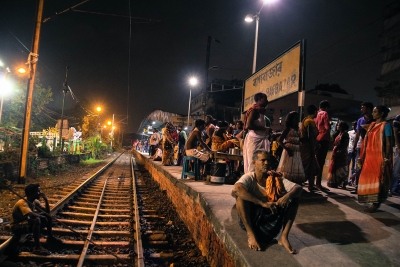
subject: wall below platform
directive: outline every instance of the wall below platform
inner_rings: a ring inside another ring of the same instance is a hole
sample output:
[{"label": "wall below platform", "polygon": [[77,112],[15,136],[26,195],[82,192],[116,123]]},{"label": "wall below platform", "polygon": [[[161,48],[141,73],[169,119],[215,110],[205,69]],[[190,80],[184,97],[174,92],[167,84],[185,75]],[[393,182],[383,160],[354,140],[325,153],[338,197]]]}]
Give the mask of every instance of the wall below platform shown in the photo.
[{"label": "wall below platform", "polygon": [[166,190],[168,196],[175,207],[178,213],[188,228],[202,253],[207,259],[211,266],[222,267],[243,266],[247,265],[240,255],[241,254],[226,233],[221,223],[217,220],[208,204],[200,194],[187,185],[183,181],[179,180],[159,166],[155,164],[146,157],[134,150],[134,154],[150,173],[156,182],[158,182],[162,190]]}]

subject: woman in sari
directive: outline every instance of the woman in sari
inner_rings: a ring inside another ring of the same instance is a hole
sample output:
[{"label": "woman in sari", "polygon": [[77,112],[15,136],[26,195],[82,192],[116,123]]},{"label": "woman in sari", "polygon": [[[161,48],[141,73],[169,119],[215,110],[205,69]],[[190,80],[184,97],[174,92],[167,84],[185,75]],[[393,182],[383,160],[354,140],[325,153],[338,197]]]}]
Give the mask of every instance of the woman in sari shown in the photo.
[{"label": "woman in sari", "polygon": [[301,157],[300,152],[299,128],[298,126],[299,118],[299,114],[295,111],[291,111],[286,118],[286,127],[282,133],[279,139],[278,143],[283,149],[282,155],[280,159],[277,171],[282,173],[283,177],[293,182],[298,184],[302,184],[305,180],[305,175]]},{"label": "woman in sari", "polygon": [[363,140],[363,144],[361,148],[360,157],[358,164],[361,168],[357,193],[358,193],[358,201],[361,203],[373,203],[370,207],[364,210],[366,212],[375,212],[383,201],[387,198],[390,185],[392,170],[392,129],[390,124],[386,123],[385,119],[390,111],[387,107],[381,105],[374,108],[372,113],[373,119],[376,121],[371,123]]},{"label": "woman in sari", "polygon": [[230,140],[226,133],[226,130],[229,125],[226,121],[223,121],[218,123],[218,127],[220,127],[213,133],[212,140],[212,144],[211,149],[214,151],[222,152],[226,152],[231,148],[235,147],[234,143]]},{"label": "woman in sari", "polygon": [[163,146],[162,152],[163,150],[162,159],[162,165],[167,166],[172,166],[174,162],[174,146],[178,136],[175,128],[171,123],[167,122],[162,130]]},{"label": "woman in sari", "polygon": [[349,140],[349,136],[347,132],[348,126],[346,122],[342,121],[338,123],[338,133],[334,141],[334,147],[332,153],[331,162],[330,162],[327,185],[329,187],[336,188],[339,186],[346,190],[346,186],[349,172],[348,165],[348,155],[347,151]]},{"label": "woman in sari", "polygon": [[321,180],[317,180],[316,186],[314,186],[314,181],[319,172],[319,165],[316,159],[316,152],[318,149],[318,145],[316,139],[318,132],[314,119],[316,116],[318,109],[315,105],[311,105],[307,107],[307,116],[303,120],[300,126],[300,152],[306,178],[308,181],[308,187],[309,191],[313,191],[318,189],[321,190],[322,188],[321,184]]}]

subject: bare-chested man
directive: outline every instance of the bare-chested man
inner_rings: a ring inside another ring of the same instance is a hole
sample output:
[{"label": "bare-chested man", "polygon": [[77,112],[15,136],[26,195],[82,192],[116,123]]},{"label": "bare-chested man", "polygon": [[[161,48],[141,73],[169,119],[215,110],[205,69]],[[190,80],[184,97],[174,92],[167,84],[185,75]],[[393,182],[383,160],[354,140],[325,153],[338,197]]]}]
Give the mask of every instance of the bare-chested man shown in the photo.
[{"label": "bare-chested man", "polygon": [[273,171],[269,171],[268,162],[270,156],[268,152],[264,150],[256,150],[253,155],[253,164],[255,168],[255,172],[250,172],[245,174],[236,182],[232,191],[232,196],[236,198],[236,206],[239,216],[239,223],[242,228],[247,231],[248,241],[248,246],[252,249],[257,250],[261,249],[260,242],[267,243],[278,236],[279,232],[283,229],[280,237],[278,240],[278,244],[284,247],[289,253],[293,254],[298,253],[292,247],[288,238],[289,233],[297,213],[298,205],[298,199],[302,191],[302,187],[282,177],[282,174]]},{"label": "bare-chested man", "polygon": [[208,161],[210,158],[210,153],[204,153],[200,151],[197,150],[198,145],[200,144],[203,148],[209,152],[211,152],[211,150],[201,138],[201,134],[205,127],[205,121],[201,119],[197,119],[195,122],[195,127],[190,134],[185,146],[186,154],[188,156],[193,156],[199,159],[204,162]]},{"label": "bare-chested man", "polygon": [[251,108],[249,108],[245,116],[244,128],[247,132],[243,144],[243,156],[244,172],[246,173],[254,171],[254,166],[250,163],[252,163],[252,155],[255,150],[263,150],[270,151],[270,143],[268,137],[268,135],[270,128],[266,126],[266,118],[265,114],[268,103],[267,94],[260,92],[254,95],[254,100],[255,102]]}]

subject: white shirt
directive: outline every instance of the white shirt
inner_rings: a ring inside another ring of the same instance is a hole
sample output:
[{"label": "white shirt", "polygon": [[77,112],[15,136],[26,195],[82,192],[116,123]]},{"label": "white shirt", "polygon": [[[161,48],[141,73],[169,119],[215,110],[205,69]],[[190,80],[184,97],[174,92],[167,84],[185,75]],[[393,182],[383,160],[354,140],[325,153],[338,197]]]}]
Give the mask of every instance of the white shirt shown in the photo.
[{"label": "white shirt", "polygon": [[[249,193],[261,199],[262,198],[266,196],[261,192],[261,189],[264,193],[266,191],[265,187],[260,186],[258,183],[254,172],[250,172],[248,173],[243,175],[236,183],[238,183],[242,184]],[[282,178],[283,185],[286,191],[287,192],[291,192],[290,191],[296,184],[284,178]],[[233,192],[232,193],[232,197],[237,197]]]},{"label": "white shirt", "polygon": [[348,151],[348,152],[352,152],[353,151],[355,136],[356,138],[356,131],[354,130],[350,130],[352,131],[348,131],[349,138]]},{"label": "white shirt", "polygon": [[159,133],[157,132],[158,133],[154,133],[151,135],[149,144],[152,145],[157,145],[160,141],[161,138]]}]

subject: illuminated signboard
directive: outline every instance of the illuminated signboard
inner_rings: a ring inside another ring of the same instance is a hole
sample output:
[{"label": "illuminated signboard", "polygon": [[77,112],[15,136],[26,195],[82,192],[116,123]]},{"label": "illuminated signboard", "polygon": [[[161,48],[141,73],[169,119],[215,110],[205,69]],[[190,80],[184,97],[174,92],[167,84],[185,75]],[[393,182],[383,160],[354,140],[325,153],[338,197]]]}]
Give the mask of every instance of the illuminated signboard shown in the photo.
[{"label": "illuminated signboard", "polygon": [[270,102],[295,92],[298,92],[302,86],[302,65],[304,61],[302,59],[302,42],[298,42],[298,43],[286,51],[274,60],[248,78],[245,82],[243,110],[245,111],[253,105],[254,101],[254,95],[259,92],[262,92],[266,94]]}]

